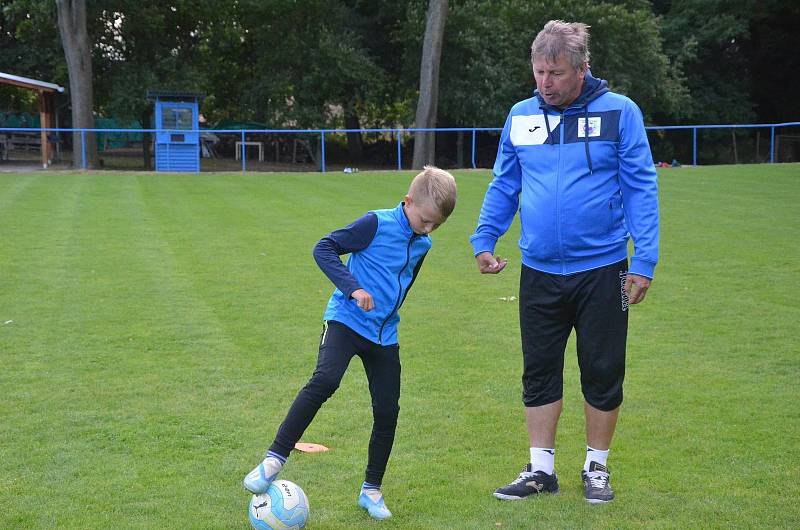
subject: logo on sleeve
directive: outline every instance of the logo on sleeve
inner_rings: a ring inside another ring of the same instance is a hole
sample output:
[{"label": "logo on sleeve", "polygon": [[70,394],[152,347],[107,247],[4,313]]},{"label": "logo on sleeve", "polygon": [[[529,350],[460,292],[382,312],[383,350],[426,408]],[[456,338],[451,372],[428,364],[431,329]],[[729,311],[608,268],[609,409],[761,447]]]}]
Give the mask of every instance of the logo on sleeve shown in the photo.
[{"label": "logo on sleeve", "polygon": [[548,135],[548,124],[549,126],[549,131],[554,131],[560,123],[562,117],[548,115],[546,124],[544,115],[538,114],[536,115],[517,115],[512,117],[510,136],[512,144],[516,146],[533,145],[542,145],[547,141]]},{"label": "logo on sleeve", "polygon": [[601,132],[601,117],[592,117],[588,118],[588,125],[586,118],[578,118],[578,130],[577,132],[578,138],[593,137],[599,137]]}]

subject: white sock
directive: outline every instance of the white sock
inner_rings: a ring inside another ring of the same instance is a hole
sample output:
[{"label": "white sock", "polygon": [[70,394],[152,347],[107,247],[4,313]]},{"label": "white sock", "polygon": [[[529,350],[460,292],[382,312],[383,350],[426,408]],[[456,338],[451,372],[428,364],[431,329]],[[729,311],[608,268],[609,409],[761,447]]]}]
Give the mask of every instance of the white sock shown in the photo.
[{"label": "white sock", "polygon": [[598,450],[591,447],[587,445],[586,459],[584,466],[584,471],[589,472],[590,463],[593,461],[606,467],[609,451],[610,450]]},{"label": "white sock", "polygon": [[554,471],[554,448],[548,448],[530,447],[531,465],[532,472],[542,471],[549,475],[552,475]]}]

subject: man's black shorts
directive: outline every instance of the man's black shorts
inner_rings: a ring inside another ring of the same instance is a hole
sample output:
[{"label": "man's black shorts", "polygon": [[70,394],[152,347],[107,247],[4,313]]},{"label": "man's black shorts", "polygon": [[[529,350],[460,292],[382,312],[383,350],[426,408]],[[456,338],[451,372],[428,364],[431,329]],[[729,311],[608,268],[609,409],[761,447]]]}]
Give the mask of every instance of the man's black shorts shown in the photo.
[{"label": "man's black shorts", "polygon": [[580,367],[582,391],[587,402],[598,410],[611,411],[622,403],[628,316],[628,298],[623,289],[627,273],[627,259],[614,264],[568,276],[544,273],[523,265],[520,283],[520,323],[524,363],[523,382],[523,403],[529,407],[545,405],[558,401],[563,395],[563,371],[565,347],[572,329],[576,329],[578,362]]}]

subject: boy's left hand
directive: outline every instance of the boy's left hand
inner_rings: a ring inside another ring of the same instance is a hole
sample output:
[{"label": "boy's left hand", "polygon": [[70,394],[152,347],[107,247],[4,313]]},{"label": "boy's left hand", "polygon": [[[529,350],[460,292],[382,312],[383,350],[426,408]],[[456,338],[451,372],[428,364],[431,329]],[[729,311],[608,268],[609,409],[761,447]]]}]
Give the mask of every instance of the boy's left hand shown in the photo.
[{"label": "boy's left hand", "polygon": [[351,297],[356,300],[359,307],[366,312],[371,311],[374,307],[374,303],[372,295],[363,289],[357,289],[351,293]]}]

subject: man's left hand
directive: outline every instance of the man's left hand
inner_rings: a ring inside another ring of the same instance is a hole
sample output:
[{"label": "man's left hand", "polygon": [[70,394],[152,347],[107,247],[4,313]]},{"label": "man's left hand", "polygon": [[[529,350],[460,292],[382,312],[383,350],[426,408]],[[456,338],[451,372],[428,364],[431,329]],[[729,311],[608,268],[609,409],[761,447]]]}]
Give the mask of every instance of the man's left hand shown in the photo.
[{"label": "man's left hand", "polygon": [[624,289],[628,297],[630,304],[636,304],[644,300],[645,297],[651,283],[651,280],[645,277],[634,274],[628,274],[626,278]]}]

